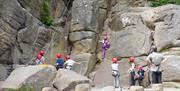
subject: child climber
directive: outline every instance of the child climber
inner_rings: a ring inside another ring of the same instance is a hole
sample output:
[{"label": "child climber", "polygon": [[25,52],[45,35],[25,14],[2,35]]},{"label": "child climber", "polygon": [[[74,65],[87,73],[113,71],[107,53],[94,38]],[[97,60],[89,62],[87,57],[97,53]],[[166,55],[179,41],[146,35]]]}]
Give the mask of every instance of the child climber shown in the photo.
[{"label": "child climber", "polygon": [[112,57],[112,65],[111,63],[112,71],[112,75],[114,78],[114,82],[115,88],[119,88],[120,86],[120,82],[119,78],[120,76],[119,69],[118,65],[119,67],[118,62],[118,58],[114,57],[113,59]]},{"label": "child climber", "polygon": [[80,63],[75,61],[70,58],[70,55],[66,55],[65,57],[65,61],[66,60],[64,64],[64,68],[67,69],[72,70],[72,68],[76,62],[76,64],[80,64]]},{"label": "child climber", "polygon": [[108,38],[107,35],[105,36],[104,37],[103,41],[101,41],[102,43],[102,59],[103,61],[106,55],[106,51],[110,48],[110,43]]},{"label": "child climber", "polygon": [[64,61],[61,54],[59,52],[56,56],[56,68],[57,70],[64,67]]},{"label": "child climber", "polygon": [[45,57],[44,56],[45,52],[43,50],[41,51],[40,52],[38,55],[40,54],[42,56],[41,59],[41,63],[44,64],[45,64]]}]

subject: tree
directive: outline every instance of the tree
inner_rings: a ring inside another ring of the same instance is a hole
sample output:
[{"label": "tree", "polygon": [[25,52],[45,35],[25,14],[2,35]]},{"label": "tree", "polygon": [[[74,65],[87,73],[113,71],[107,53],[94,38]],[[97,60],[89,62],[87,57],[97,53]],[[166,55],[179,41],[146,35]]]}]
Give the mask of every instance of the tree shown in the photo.
[{"label": "tree", "polygon": [[49,6],[50,1],[48,0],[43,0],[42,8],[40,14],[40,18],[41,22],[48,26],[54,25],[53,24],[53,19],[51,15],[50,8],[50,4]]}]

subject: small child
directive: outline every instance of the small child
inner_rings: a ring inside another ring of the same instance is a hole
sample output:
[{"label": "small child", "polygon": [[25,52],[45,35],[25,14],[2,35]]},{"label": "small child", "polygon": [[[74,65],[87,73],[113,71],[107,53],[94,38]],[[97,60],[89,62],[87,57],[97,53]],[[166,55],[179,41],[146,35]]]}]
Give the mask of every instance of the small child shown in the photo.
[{"label": "small child", "polygon": [[138,73],[137,71],[139,78],[138,76],[138,80],[139,86],[143,86],[144,74],[145,72],[142,66],[139,66],[138,69]]},{"label": "small child", "polygon": [[63,68],[64,66],[64,60],[62,58],[61,54],[59,52],[56,56],[57,60],[56,61],[56,67],[57,71],[59,68]]},{"label": "small child", "polygon": [[65,69],[66,69],[72,70],[72,66],[73,67],[75,63],[80,64],[80,63],[75,61],[70,58],[70,55],[67,55],[65,58],[66,60],[64,64]]}]

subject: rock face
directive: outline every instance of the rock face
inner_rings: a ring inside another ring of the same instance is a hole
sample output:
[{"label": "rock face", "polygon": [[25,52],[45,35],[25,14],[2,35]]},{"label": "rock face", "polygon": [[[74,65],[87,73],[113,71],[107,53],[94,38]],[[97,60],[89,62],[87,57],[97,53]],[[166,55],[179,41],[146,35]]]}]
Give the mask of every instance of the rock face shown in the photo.
[{"label": "rock face", "polygon": [[80,84],[87,84],[85,83],[90,84],[90,80],[86,77],[80,75],[75,72],[69,70],[63,69],[59,69],[61,70],[58,70],[56,77],[54,80],[53,85],[58,91],[69,91],[74,90],[77,85]]},{"label": "rock face", "polygon": [[[100,88],[107,86],[113,86],[114,84],[113,80],[114,81],[113,75],[112,77],[111,62],[109,60],[105,60],[101,65],[100,63],[100,67],[96,72],[94,80],[96,88],[97,87],[102,87]],[[129,76],[130,77],[128,72],[126,71],[128,70],[130,66],[127,59],[123,59],[123,61],[122,59],[120,63],[119,61],[120,80],[121,87],[122,86],[129,86],[129,81],[130,83],[129,78],[130,80]],[[99,80],[100,79],[102,80]]]},{"label": "rock face", "polygon": [[[1,37],[1,41],[0,41],[2,48],[1,46],[0,53],[0,63],[7,64],[17,63],[18,64],[24,64],[31,60],[35,55],[36,53],[43,48],[46,49],[50,40],[52,36],[53,31],[54,30],[45,28],[43,24],[39,21],[39,17],[40,7],[42,3],[42,0],[38,1],[34,0],[29,1],[21,0],[15,0],[11,2],[12,1],[6,0],[2,0],[1,2],[0,0],[1,5],[0,10],[1,8],[0,15],[0,21]],[[60,9],[60,8],[65,6],[61,5],[63,6],[58,5],[61,0],[54,0],[54,2],[58,2],[57,4],[58,7],[52,9],[56,9],[52,11],[57,13],[63,11],[61,10],[57,10]],[[61,15],[56,15],[53,17],[57,17]],[[51,5],[55,7],[56,5]],[[39,50],[35,50],[38,49],[40,49]]]},{"label": "rock face", "polygon": [[55,67],[54,67],[50,65],[36,65],[38,66],[33,66],[21,67],[14,70],[11,74],[6,80],[3,84],[2,87],[4,89],[17,89],[24,85],[28,86],[32,86],[36,91],[40,91],[42,87],[49,86],[50,86],[52,81],[56,74],[56,70]]},{"label": "rock face", "polygon": [[[155,26],[154,40],[155,44],[157,47],[158,51],[160,51],[164,49],[174,47],[179,46],[179,34],[180,36],[179,28],[180,30],[179,23],[179,17],[178,17],[180,13],[179,14],[180,6],[172,5],[165,5],[167,6],[158,7],[154,9],[148,10],[150,11],[145,11],[143,15],[145,21],[149,23],[153,24],[154,28]],[[145,14],[148,12],[150,12],[150,14]]]},{"label": "rock face", "polygon": [[0,65],[0,81],[1,81],[5,80],[8,75],[8,70],[6,66]]},{"label": "rock face", "polygon": [[[134,56],[140,56],[144,54],[148,54],[150,50],[151,42],[151,37],[150,39],[151,34],[150,33],[150,29],[149,29],[143,24],[142,19],[140,16],[140,15],[128,13],[126,15],[126,13],[124,14],[115,16],[112,22],[112,24],[115,24],[116,22],[117,27],[113,28],[112,27],[112,31],[116,31],[117,32],[112,32],[110,37],[111,43],[112,46],[110,50],[109,50],[112,56],[110,57],[115,56],[125,57]],[[117,25],[118,23],[119,25]],[[119,28],[120,27],[122,28]]]},{"label": "rock face", "polygon": [[[102,57],[96,58],[101,52],[101,45],[99,42],[103,36],[103,33],[107,33],[111,43],[111,47],[107,52],[106,61],[99,66],[94,80],[97,87],[113,85],[113,79],[111,75],[110,59],[115,56],[120,57],[124,60],[119,63],[120,67],[121,81],[125,87],[128,85],[129,74],[126,72],[129,67],[129,65],[126,58],[132,56],[138,57],[138,64],[143,65],[147,63],[143,60],[148,56],[151,51],[153,46],[157,47],[157,51],[167,55],[172,54],[177,56],[175,57],[171,57],[163,64],[166,71],[163,81],[179,81],[179,73],[173,73],[173,77],[170,73],[176,70],[174,67],[178,66],[174,64],[179,60],[180,48],[180,17],[180,6],[176,5],[167,5],[155,8],[145,7],[143,6],[148,6],[148,0],[50,0],[49,4],[50,8],[50,12],[54,19],[55,23],[53,27],[49,28],[39,21],[42,10],[42,5],[44,0],[0,0],[0,64],[0,74],[0,80],[4,80],[12,69],[9,65],[16,64],[31,64],[36,54],[41,50],[45,50],[46,54],[45,53],[46,62],[49,63],[54,64],[56,59],[56,54],[61,53],[64,57],[64,54],[70,54],[75,61],[81,62],[81,64],[73,66],[75,71],[83,75],[88,76],[90,72],[92,72],[97,62]],[[74,90],[77,84],[82,84],[81,79],[83,83],[88,83],[86,78],[69,80],[67,81],[68,83],[59,87],[60,85],[68,79],[65,78],[72,78],[74,77],[61,75],[55,83],[54,83],[59,90]],[[60,71],[59,74],[66,72],[67,71]],[[81,90],[81,85],[76,87]],[[70,72],[66,74],[77,74]],[[33,83],[29,80],[29,82]]]},{"label": "rock face", "polygon": [[41,90],[44,91],[57,91],[57,90],[51,87],[45,87]]},{"label": "rock face", "polygon": [[131,88],[130,86],[130,91],[144,91],[144,88],[140,86],[132,86]]},{"label": "rock face", "polygon": [[179,71],[176,71],[180,69],[179,65],[180,63],[180,57],[178,56],[168,56],[166,61],[162,64],[162,69],[164,70],[163,74],[162,78],[163,76],[163,81],[173,81],[177,82],[180,81],[179,76],[180,75]]},{"label": "rock face", "polygon": [[91,88],[89,84],[80,84],[75,87],[75,91],[91,91],[90,88]]},{"label": "rock face", "polygon": [[96,64],[96,61],[94,60],[97,60],[93,58],[95,58],[94,55],[93,55],[89,53],[84,53],[82,54],[74,55],[73,59],[76,61],[80,62],[80,64],[76,64],[74,67],[74,70],[79,73],[83,75],[87,75],[86,76],[92,71]]},{"label": "rock face", "polygon": [[163,85],[161,84],[152,84],[152,89],[155,91],[165,91],[163,89]]}]

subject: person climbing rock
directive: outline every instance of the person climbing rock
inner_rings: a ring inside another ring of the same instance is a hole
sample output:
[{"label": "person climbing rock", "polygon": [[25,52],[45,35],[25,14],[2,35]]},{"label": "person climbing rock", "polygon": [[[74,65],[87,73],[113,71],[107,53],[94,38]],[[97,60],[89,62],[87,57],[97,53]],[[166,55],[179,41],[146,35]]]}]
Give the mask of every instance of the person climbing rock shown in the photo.
[{"label": "person climbing rock", "polygon": [[137,71],[138,75],[138,80],[139,86],[143,86],[144,75],[145,71],[142,66],[139,66],[138,69],[138,73]]},{"label": "person climbing rock", "polygon": [[59,52],[56,56],[56,68],[57,70],[64,67],[64,61],[61,54]]},{"label": "person climbing rock", "polygon": [[153,84],[157,84],[162,83],[162,71],[163,71],[161,67],[161,64],[164,59],[165,61],[165,57],[161,54],[154,52],[150,54],[146,59],[146,60],[149,64],[148,63],[149,67],[149,68],[151,72],[151,79],[152,77],[151,83]]},{"label": "person climbing rock", "polygon": [[35,61],[36,65],[42,64],[41,59],[42,59],[42,55],[38,54]]},{"label": "person climbing rock", "polygon": [[130,66],[131,66],[128,70],[128,71],[130,74],[130,86],[134,86],[136,83],[136,81],[138,78],[137,68],[135,67],[137,67],[135,63],[135,57],[130,57],[129,60]]},{"label": "person climbing rock", "polygon": [[40,54],[42,56],[41,59],[42,64],[45,64],[45,57],[44,56],[45,52],[43,50],[41,51],[40,52],[38,55]]},{"label": "person climbing rock", "polygon": [[110,48],[110,44],[109,40],[107,36],[107,34],[103,37],[105,38],[101,41],[102,43],[102,59],[103,61],[106,55],[106,51]]},{"label": "person climbing rock", "polygon": [[113,59],[112,57],[112,65],[111,63],[112,71],[112,75],[114,78],[114,84],[115,88],[119,88],[120,86],[120,78],[119,80],[120,75],[119,69],[118,65],[119,67],[118,62],[118,58],[114,57]]},{"label": "person climbing rock", "polygon": [[65,58],[66,60],[64,64],[64,68],[67,69],[72,70],[72,68],[76,62],[76,64],[80,64],[80,63],[75,61],[70,58],[70,55],[66,55]]}]

